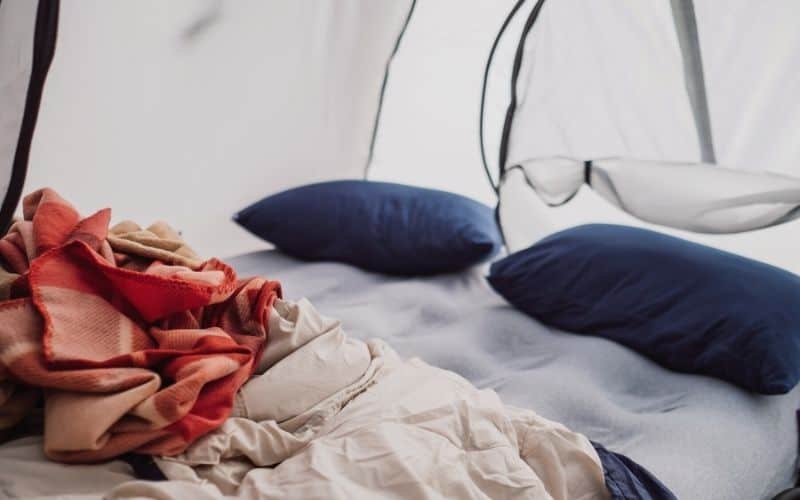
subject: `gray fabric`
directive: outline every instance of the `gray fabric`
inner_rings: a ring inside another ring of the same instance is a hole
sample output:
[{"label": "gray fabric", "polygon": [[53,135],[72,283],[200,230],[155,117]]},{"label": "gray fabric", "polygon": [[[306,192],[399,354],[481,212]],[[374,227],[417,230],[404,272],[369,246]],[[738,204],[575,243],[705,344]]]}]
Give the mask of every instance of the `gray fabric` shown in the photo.
[{"label": "gray fabric", "polygon": [[286,298],[308,297],[322,313],[343,319],[345,331],[359,338],[382,337],[404,356],[418,355],[430,363],[459,373],[480,387],[495,389],[507,403],[533,409],[545,417],[562,422],[615,452],[624,453],[650,470],[682,499],[725,500],[768,498],[790,484],[796,462],[797,440],[795,410],[800,400],[800,389],[779,397],[755,396],[716,379],[669,372],[627,349],[605,340],[550,330],[511,308],[493,293],[479,271],[422,279],[402,279],[368,273],[340,263],[302,263],[271,250],[237,257],[231,261],[241,275],[259,274],[282,281]]},{"label": "gray fabric", "polygon": [[694,4],[692,0],[671,0],[672,12],[683,60],[685,81],[696,125],[701,153],[701,161],[707,163],[716,163],[712,134],[711,125],[700,46]]}]

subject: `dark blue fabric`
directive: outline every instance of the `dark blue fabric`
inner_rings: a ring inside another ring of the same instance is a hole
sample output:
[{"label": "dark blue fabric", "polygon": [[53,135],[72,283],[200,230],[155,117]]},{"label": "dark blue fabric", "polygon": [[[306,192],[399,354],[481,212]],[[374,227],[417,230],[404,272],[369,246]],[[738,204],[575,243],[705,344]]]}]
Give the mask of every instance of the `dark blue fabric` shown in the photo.
[{"label": "dark blue fabric", "polygon": [[493,264],[489,280],[494,289],[516,307],[544,323],[568,331],[605,337],[625,345],[673,370],[713,376],[763,394],[787,393],[800,379],[800,277],[770,265],[656,232],[625,226],[595,224],[576,227],[551,235],[529,248],[511,255]]},{"label": "dark blue fabric", "polygon": [[119,459],[127,463],[132,469],[136,479],[152,481],[163,481],[168,479],[158,466],[151,455],[147,455],[132,453],[128,453],[119,457]]},{"label": "dark blue fabric", "polygon": [[454,272],[488,259],[500,248],[501,240],[492,209],[476,201],[451,193],[390,183],[363,181],[336,181],[303,186],[268,197],[244,209],[235,216],[235,221],[256,235],[272,243],[285,253],[308,260],[331,260],[349,263],[365,269],[389,274],[416,275]]},{"label": "dark blue fabric", "polygon": [[607,488],[611,494],[612,500],[677,500],[673,493],[651,473],[625,456],[609,451],[599,444],[591,442],[597,452],[602,464]]}]

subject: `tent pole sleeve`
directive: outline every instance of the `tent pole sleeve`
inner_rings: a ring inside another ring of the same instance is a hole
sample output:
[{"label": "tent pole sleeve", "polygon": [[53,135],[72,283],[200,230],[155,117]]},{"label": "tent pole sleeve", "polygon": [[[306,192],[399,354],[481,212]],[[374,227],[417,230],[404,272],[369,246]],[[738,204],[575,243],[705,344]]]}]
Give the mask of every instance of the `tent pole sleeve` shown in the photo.
[{"label": "tent pole sleeve", "polygon": [[507,168],[506,162],[508,154],[511,129],[517,105],[518,93],[517,84],[522,64],[527,37],[536,21],[546,0],[537,0],[525,23],[515,54],[511,77],[510,88],[511,99],[507,108],[501,139],[498,164],[499,172],[499,178],[502,178]]},{"label": "tent pole sleeve", "polygon": [[518,0],[505,19],[496,36],[489,52],[485,66],[483,79],[479,112],[479,141],[482,164],[488,180],[496,194],[499,193],[499,180],[495,182],[488,164],[486,153],[484,136],[485,132],[485,109],[488,79],[494,57],[500,41],[509,25],[522,5],[524,4],[526,0]]},{"label": "tent pole sleeve", "polygon": [[670,0],[674,21],[683,61],[685,82],[698,134],[701,156],[701,160],[706,163],[716,163],[711,127],[711,123],[706,91],[697,24],[693,0]]},{"label": "tent pole sleeve", "polygon": [[384,74],[379,94],[378,105],[373,125],[371,137],[366,162],[364,168],[364,180],[368,179],[370,167],[372,163],[374,152],[382,110],[391,67],[391,65],[398,51],[415,9],[417,0],[412,0],[405,20],[401,29],[397,37],[392,51],[386,63]]}]

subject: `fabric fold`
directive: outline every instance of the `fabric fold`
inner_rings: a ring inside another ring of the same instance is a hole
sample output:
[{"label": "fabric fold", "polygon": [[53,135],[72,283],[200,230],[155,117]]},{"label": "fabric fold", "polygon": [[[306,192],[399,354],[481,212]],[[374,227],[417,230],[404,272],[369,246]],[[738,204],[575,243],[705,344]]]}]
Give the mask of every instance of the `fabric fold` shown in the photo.
[{"label": "fabric fold", "polygon": [[527,410],[504,406],[494,391],[478,390],[459,375],[430,366],[418,359],[403,360],[381,340],[360,341],[347,337],[338,321],[321,316],[306,299],[295,302],[276,299],[270,316],[276,338],[266,347],[259,366],[267,367],[244,386],[239,394],[242,410],[177,456],[156,458],[156,462],[169,481],[151,483],[137,482],[123,485],[109,493],[109,497],[152,496],[171,498],[198,496],[237,498],[356,498],[379,492],[382,496],[401,498],[526,498],[548,500],[589,500],[609,498],[600,461],[590,442],[583,436]]},{"label": "fabric fold", "polygon": [[281,293],[279,283],[259,278],[239,280],[231,267],[216,259],[203,261],[163,222],[143,230],[133,223],[120,223],[109,231],[111,212],[107,208],[81,220],[78,212],[54,191],[43,188],[23,200],[23,216],[0,242],[0,261],[5,269],[0,280],[0,369],[6,397],[0,401],[0,426],[7,429],[20,421],[32,406],[30,391],[44,390],[44,450],[51,459],[67,462],[91,462],[105,460],[131,451],[163,455],[177,454],[201,436],[220,426],[232,411],[236,392],[250,377],[267,341],[271,304]]}]

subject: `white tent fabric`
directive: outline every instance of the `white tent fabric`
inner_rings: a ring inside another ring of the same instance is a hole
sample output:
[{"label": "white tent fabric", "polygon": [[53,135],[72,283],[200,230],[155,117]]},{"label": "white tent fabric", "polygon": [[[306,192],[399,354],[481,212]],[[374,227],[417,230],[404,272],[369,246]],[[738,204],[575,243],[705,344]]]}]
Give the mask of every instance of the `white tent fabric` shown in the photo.
[{"label": "white tent fabric", "polygon": [[496,204],[496,196],[487,181],[481,165],[478,137],[478,116],[481,88],[487,52],[496,34],[496,30],[515,0],[470,1],[458,0],[418,0],[400,47],[391,64],[380,121],[378,125],[373,159],[368,174],[370,179],[392,181],[454,191],[492,205]]},{"label": "white tent fabric", "polygon": [[[598,213],[620,213],[613,205],[577,209],[598,193],[647,221],[698,231],[740,231],[782,222],[796,215],[795,204],[800,105],[793,95],[799,81],[800,34],[786,20],[797,16],[797,2],[776,0],[756,10],[745,0],[732,0],[723,17],[712,0],[694,0],[716,158],[743,178],[734,191],[697,189],[706,173],[718,181],[730,173],[723,168],[694,165],[701,157],[691,99],[687,95],[682,48],[670,7],[689,0],[594,2],[589,6],[576,0],[472,2],[419,2],[391,67],[369,177],[443,188],[494,203],[494,192],[481,176],[477,118],[485,58],[499,26],[512,7],[519,6],[499,44],[488,75],[483,136],[491,173],[495,176],[515,54],[525,25],[534,9],[542,10],[523,48],[517,112],[508,139],[507,167],[519,167],[503,181],[501,189],[570,206],[537,214],[557,219],[566,212],[585,214],[569,220],[590,220]],[[172,220],[203,253],[226,255],[262,245],[228,221],[231,214],[248,202],[293,185],[316,180],[363,176],[386,66],[413,2],[352,2],[195,0],[114,2],[65,0],[62,5],[58,53],[47,82],[25,190],[51,184],[86,210],[114,205],[116,218],[132,218],[144,223],[160,217]],[[675,180],[672,195],[653,205],[647,190],[619,188],[662,168],[650,160],[682,164],[693,179]],[[35,1],[0,0],[0,37],[10,37],[26,23],[11,23],[10,8],[28,9],[29,25]],[[18,112],[1,115],[2,169],[8,169],[20,117]],[[4,100],[15,83],[24,82],[25,58],[15,58],[21,73],[0,72]],[[596,190],[590,197],[576,190],[588,179]],[[754,177],[748,172],[775,172],[786,177]],[[734,204],[743,198],[758,201],[741,210]],[[8,170],[0,170],[0,188],[8,184]],[[516,202],[503,195],[503,214]],[[4,39],[0,56],[8,58],[10,44]],[[513,226],[520,242],[533,241]],[[588,177],[582,161],[594,160]]]},{"label": "white tent fabric", "polygon": [[593,162],[588,180],[596,192],[619,207],[643,220],[667,226],[678,227],[693,231],[709,233],[729,233],[742,232],[777,224],[794,217],[800,201],[800,178],[735,170],[714,165],[670,162],[648,162],[632,160],[611,159]]},{"label": "white tent fabric", "polygon": [[[554,157],[543,159],[531,159],[513,167],[521,171],[525,183],[549,205],[559,205],[570,201],[585,182],[609,202],[645,221],[705,233],[733,233],[774,225],[794,216],[800,194],[800,180],[789,176],[746,171],[739,171],[710,164],[648,161],[615,158],[599,160],[590,163],[562,157]],[[658,196],[667,192],[670,196]]]},{"label": "white tent fabric", "polygon": [[747,0],[727,0],[724,5],[724,13],[720,13],[719,3],[712,0],[695,0],[696,12],[708,93],[712,126],[719,164],[747,170],[762,170],[796,176],[800,175],[800,88],[800,31],[796,26],[800,16],[800,3],[793,0],[774,0],[756,5]]},{"label": "white tent fabric", "polygon": [[597,223],[619,224],[647,228],[728,251],[777,266],[800,275],[800,221],[796,220],[754,231],[723,234],[715,234],[692,232],[646,222],[608,202],[592,189],[583,188],[567,203],[555,207],[549,206],[527,184],[519,168],[509,171],[501,188],[499,211],[500,217],[503,221],[503,231],[508,251],[512,252],[526,248],[537,241],[555,232],[582,224]]},{"label": "white tent fabric", "polygon": [[[756,29],[748,30],[750,9],[743,7],[722,16],[704,0],[697,1],[699,42],[696,60],[686,42],[686,18],[695,21],[692,1],[615,1],[586,3],[575,0],[522,2],[509,30],[502,37],[487,80],[487,102],[484,126],[490,169],[519,169],[514,178],[526,183],[548,203],[556,205],[572,199],[585,179],[602,197],[643,220],[692,231],[726,233],[752,230],[781,223],[798,216],[800,201],[797,138],[796,125],[800,111],[787,89],[797,78],[790,70],[797,65],[798,51],[788,54],[784,46],[798,47],[790,19],[798,19],[800,4],[781,1],[769,4]],[[707,76],[710,117],[697,112],[696,83],[687,72],[700,64],[699,54],[709,45],[711,70]],[[737,65],[739,39],[753,37],[753,49],[743,50],[748,59]],[[724,165],[701,164],[701,159],[713,159],[712,136]],[[748,86],[743,92],[736,75],[747,73]],[[774,33],[765,32],[768,21],[783,26]],[[721,122],[722,132],[716,133],[715,124]],[[766,154],[761,153],[773,147],[776,153]],[[507,114],[496,111],[507,105]]]},{"label": "white tent fabric", "polygon": [[523,48],[522,63],[517,86],[518,102],[508,143],[507,164],[514,165],[536,158],[560,156],[588,159],[620,156],[648,160],[699,160],[699,148],[691,109],[684,84],[683,66],[669,1],[605,1],[588,3],[578,0],[560,0],[551,2],[545,1]]},{"label": "white tent fabric", "polygon": [[57,54],[49,75],[33,147],[25,191],[49,184],[86,211],[106,206],[114,207],[114,219],[129,218],[144,224],[163,218],[183,231],[185,238],[204,254],[224,256],[265,245],[230,222],[231,215],[250,202],[289,187],[318,180],[362,177],[386,64],[410,6],[410,0],[386,2],[318,2],[310,0],[178,0],[166,2],[158,0],[66,0],[62,2]]}]

